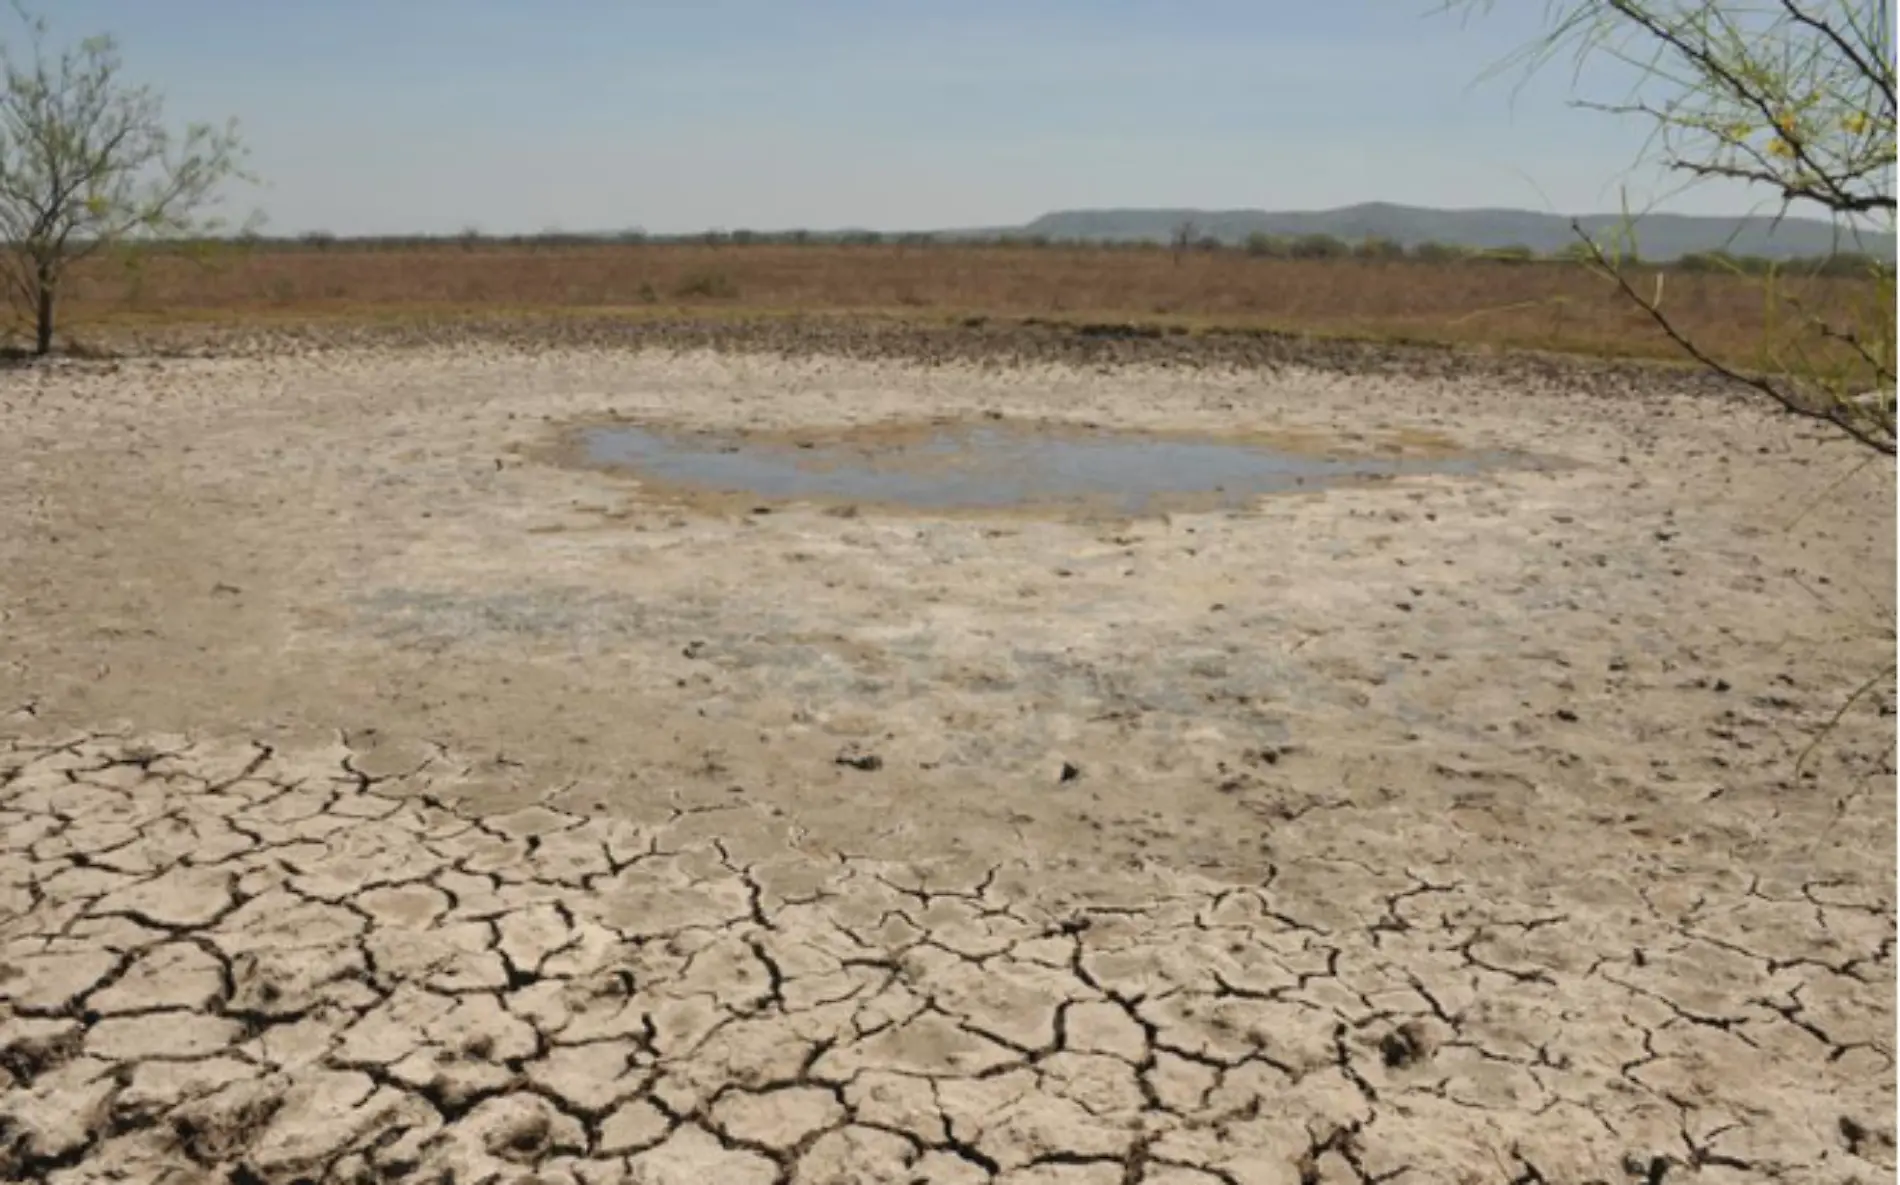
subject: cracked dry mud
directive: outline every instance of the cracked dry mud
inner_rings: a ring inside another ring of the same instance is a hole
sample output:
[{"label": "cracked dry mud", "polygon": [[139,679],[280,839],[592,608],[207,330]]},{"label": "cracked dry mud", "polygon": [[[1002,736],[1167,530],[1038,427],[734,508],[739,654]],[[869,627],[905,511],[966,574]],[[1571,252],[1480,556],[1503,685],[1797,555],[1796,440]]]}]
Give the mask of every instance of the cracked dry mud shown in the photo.
[{"label": "cracked dry mud", "polygon": [[[1853,454],[1705,394],[1259,372],[1071,371],[495,347],[76,368],[6,376],[0,462],[0,1013],[0,1178],[68,1182],[1070,1183],[1875,1181],[1894,1174],[1892,689],[1870,696],[1793,769],[1842,696],[1891,656],[1893,477],[1876,469],[1828,490]],[[1570,469],[1413,480],[1263,503],[1256,511],[1110,523],[824,514],[708,515],[644,501],[626,480],[531,462],[559,424],[614,411],[703,427],[822,430],[920,412],[1370,434],[1411,429],[1568,456]],[[1821,495],[1831,510],[1797,533],[1772,524]]]}]

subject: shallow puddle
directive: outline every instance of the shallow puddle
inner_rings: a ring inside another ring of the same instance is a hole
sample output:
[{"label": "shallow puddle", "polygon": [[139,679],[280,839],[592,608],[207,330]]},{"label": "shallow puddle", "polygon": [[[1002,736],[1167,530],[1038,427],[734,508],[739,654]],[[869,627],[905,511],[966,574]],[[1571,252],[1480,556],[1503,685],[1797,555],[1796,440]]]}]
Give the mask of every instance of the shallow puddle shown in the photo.
[{"label": "shallow puddle", "polygon": [[584,464],[632,473],[660,490],[685,495],[740,497],[762,503],[808,502],[881,505],[937,511],[1072,508],[1129,515],[1244,506],[1263,495],[1423,473],[1468,473],[1533,464],[1532,458],[1504,452],[1460,452],[1437,447],[1414,454],[1343,456],[1220,437],[1146,433],[1064,425],[950,424],[894,428],[887,426],[805,439],[679,432],[623,425],[589,428],[578,439]]}]

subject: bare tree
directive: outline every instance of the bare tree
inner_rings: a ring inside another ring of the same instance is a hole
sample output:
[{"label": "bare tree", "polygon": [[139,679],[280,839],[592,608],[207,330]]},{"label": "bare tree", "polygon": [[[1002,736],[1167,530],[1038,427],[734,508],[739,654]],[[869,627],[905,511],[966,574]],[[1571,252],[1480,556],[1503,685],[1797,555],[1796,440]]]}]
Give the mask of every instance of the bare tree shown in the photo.
[{"label": "bare tree", "polygon": [[58,300],[73,266],[87,257],[114,247],[213,233],[223,222],[206,214],[224,183],[241,176],[241,145],[234,126],[188,125],[176,134],[165,125],[162,100],[151,88],[126,83],[115,40],[102,34],[56,52],[48,48],[46,22],[15,3],[11,9],[23,29],[24,52],[16,55],[14,45],[0,46],[0,240],[0,278],[17,310],[33,325],[36,354],[52,350]]},{"label": "bare tree", "polygon": [[1184,256],[1194,245],[1199,237],[1199,229],[1197,223],[1189,217],[1180,222],[1173,230],[1171,240],[1171,247],[1175,266],[1179,266]]},{"label": "bare tree", "polygon": [[[1581,99],[1577,105],[1643,121],[1649,126],[1648,154],[1688,185],[1719,179],[1752,186],[1779,206],[1831,218],[1845,247],[1871,229],[1895,229],[1895,68],[1892,13],[1886,0],[1548,0],[1545,33],[1512,60],[1534,70],[1569,50],[1580,69],[1594,59],[1635,66],[1643,80],[1630,97],[1612,103]],[[1757,365],[1743,369],[1718,360],[1677,324],[1665,304],[1662,277],[1639,278],[1623,243],[1594,241],[1578,227],[1588,259],[1695,361],[1805,418],[1824,421],[1875,452],[1895,455],[1895,289],[1892,257],[1869,264],[1860,299],[1836,300],[1824,309],[1775,271],[1759,278],[1778,332],[1765,335]],[[1450,9],[1489,10],[1494,0],[1445,0]]]}]

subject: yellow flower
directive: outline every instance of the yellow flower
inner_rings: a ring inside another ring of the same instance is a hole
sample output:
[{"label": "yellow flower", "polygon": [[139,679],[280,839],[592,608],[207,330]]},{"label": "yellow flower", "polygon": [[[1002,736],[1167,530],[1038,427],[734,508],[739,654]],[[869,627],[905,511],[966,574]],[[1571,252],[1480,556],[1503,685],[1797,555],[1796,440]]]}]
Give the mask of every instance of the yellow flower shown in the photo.
[{"label": "yellow flower", "polygon": [[1851,134],[1859,135],[1865,132],[1869,124],[1868,117],[1862,113],[1851,113],[1843,120],[1844,129]]},{"label": "yellow flower", "polygon": [[1777,137],[1768,144],[1767,149],[1770,155],[1783,158],[1791,158],[1794,154],[1794,149],[1788,141]]}]

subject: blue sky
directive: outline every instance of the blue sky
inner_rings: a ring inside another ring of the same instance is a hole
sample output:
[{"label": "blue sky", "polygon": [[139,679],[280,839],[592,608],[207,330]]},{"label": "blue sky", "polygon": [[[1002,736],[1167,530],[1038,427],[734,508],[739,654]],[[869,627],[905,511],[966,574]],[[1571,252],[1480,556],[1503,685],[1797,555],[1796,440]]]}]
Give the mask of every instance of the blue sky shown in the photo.
[{"label": "blue sky", "polygon": [[[1508,0],[1477,22],[1440,14],[1431,0],[696,0],[39,0],[59,40],[108,31],[119,38],[129,77],[157,86],[177,120],[239,118],[261,185],[240,195],[275,234],[547,230],[844,227],[891,229],[1017,224],[1055,207],[1102,206],[1311,209],[1375,200],[1446,206],[1510,205],[1570,213],[1616,209],[1624,185],[1642,202],[1662,191],[1653,173],[1637,168],[1642,128],[1566,106],[1572,79],[1561,64],[1514,94],[1513,77],[1481,82],[1483,71],[1537,33],[1544,5]],[[1747,195],[1708,189],[1666,202],[1661,209],[1731,213],[1751,208]]]}]

